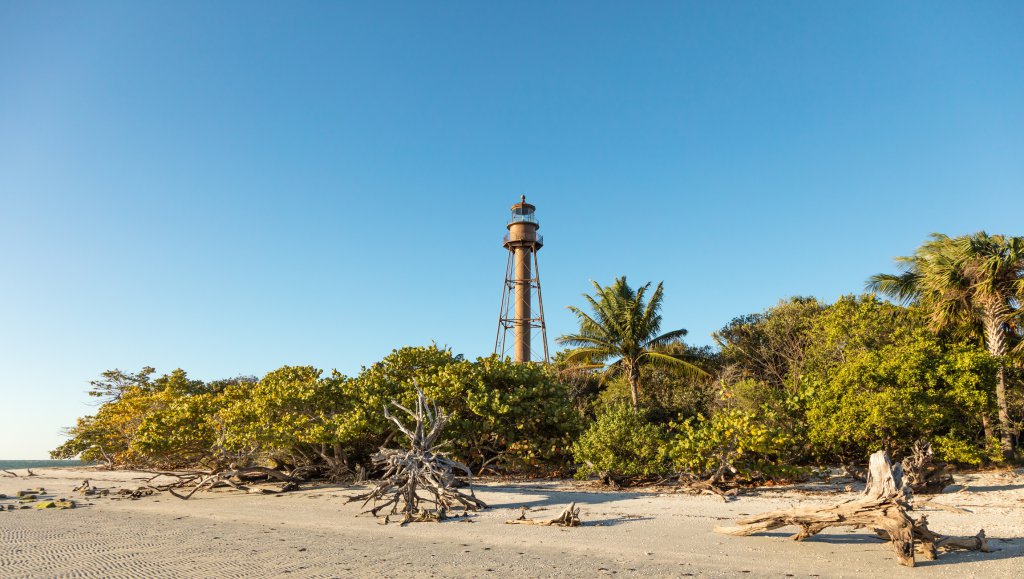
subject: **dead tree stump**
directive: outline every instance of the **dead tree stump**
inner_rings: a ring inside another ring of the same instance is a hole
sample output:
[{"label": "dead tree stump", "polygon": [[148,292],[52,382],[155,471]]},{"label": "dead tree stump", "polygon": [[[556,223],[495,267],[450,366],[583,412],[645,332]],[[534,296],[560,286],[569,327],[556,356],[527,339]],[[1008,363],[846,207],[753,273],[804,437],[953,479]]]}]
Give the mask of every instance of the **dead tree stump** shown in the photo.
[{"label": "dead tree stump", "polygon": [[801,541],[831,527],[869,528],[890,542],[899,563],[906,566],[914,566],[915,549],[926,559],[935,559],[939,550],[965,549],[990,552],[983,530],[975,537],[963,538],[945,537],[928,529],[926,517],[912,518],[907,512],[912,509],[912,493],[904,478],[902,466],[891,462],[885,451],[878,451],[870,456],[866,487],[862,497],[845,501],[831,507],[807,507],[766,513],[739,520],[736,527],[716,527],[715,532],[732,535],[745,536],[787,526],[797,526],[800,530],[791,538]]},{"label": "dead tree stump", "polygon": [[440,411],[417,388],[418,398],[415,412],[392,400],[392,405],[404,411],[413,419],[414,425],[408,427],[390,413],[385,405],[384,413],[410,441],[410,449],[382,449],[373,456],[374,465],[386,471],[383,478],[370,492],[352,497],[349,502],[363,500],[363,507],[372,502],[373,506],[365,512],[376,516],[383,510],[392,507],[383,520],[387,523],[390,515],[401,513],[403,518],[402,524],[417,521],[441,521],[453,507],[461,507],[464,512],[488,507],[484,502],[475,497],[471,485],[467,485],[468,495],[459,490],[459,474],[471,481],[471,472],[469,468],[440,451],[440,435],[450,417]]},{"label": "dead tree stump", "polygon": [[915,444],[911,454],[905,457],[901,463],[907,484],[916,493],[933,492],[938,492],[953,482],[953,478],[949,471],[949,466],[944,463],[936,463],[931,444],[923,440],[919,440]]}]

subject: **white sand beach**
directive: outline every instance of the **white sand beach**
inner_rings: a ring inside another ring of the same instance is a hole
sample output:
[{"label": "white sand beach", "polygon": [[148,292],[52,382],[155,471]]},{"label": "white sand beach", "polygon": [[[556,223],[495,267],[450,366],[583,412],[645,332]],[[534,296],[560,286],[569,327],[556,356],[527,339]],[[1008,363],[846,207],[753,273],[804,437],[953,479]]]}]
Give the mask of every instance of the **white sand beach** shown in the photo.
[{"label": "white sand beach", "polygon": [[[953,552],[911,568],[899,567],[887,546],[867,531],[829,530],[800,544],[789,539],[791,528],[754,537],[731,537],[712,533],[713,526],[729,524],[739,516],[799,505],[828,503],[844,498],[844,488],[834,486],[765,488],[749,491],[727,504],[717,497],[644,491],[603,492],[569,481],[511,483],[491,481],[477,486],[477,493],[492,507],[470,517],[443,522],[383,525],[345,500],[364,486],[306,484],[301,491],[279,495],[247,495],[231,490],[199,493],[186,502],[165,494],[137,499],[73,497],[72,488],[88,478],[95,487],[136,488],[143,473],[95,471],[84,469],[39,469],[35,477],[0,477],[0,492],[10,497],[23,489],[44,487],[49,495],[76,498],[78,509],[21,509],[0,513],[0,577],[291,577],[408,576],[463,577],[500,576],[546,577],[615,575],[737,577],[1020,577],[1024,568],[1024,471],[958,475],[964,490],[940,495],[934,501],[966,509],[966,515],[925,507],[931,527],[942,534],[973,535],[983,527],[997,553]],[[582,527],[570,528],[506,525],[525,505],[530,518],[550,518],[574,500],[581,508]],[[18,504],[9,497],[0,504]]]}]

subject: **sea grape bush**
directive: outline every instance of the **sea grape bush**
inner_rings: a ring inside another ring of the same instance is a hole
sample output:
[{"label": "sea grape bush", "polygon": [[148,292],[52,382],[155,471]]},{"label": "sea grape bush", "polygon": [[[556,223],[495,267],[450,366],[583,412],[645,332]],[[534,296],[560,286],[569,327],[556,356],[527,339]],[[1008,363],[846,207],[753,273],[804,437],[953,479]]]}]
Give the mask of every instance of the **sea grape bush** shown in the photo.
[{"label": "sea grape bush", "polygon": [[688,419],[673,427],[676,433],[666,450],[669,458],[680,471],[690,473],[702,478],[721,479],[738,475],[746,478],[781,477],[794,478],[802,473],[785,460],[795,440],[787,429],[780,426],[777,417],[772,415],[772,410],[749,411],[736,408],[724,408],[708,418],[701,416]]},{"label": "sea grape bush", "polygon": [[[979,464],[986,445],[984,423],[994,412],[995,364],[993,358],[975,345],[941,339],[926,328],[922,313],[868,297],[858,298],[845,297],[830,307],[814,322],[814,333],[821,338],[809,348],[807,359],[797,383],[804,395],[808,448],[817,461],[852,460],[880,447],[897,456],[909,452],[915,440],[939,440],[937,458]],[[968,455],[963,452],[966,447],[973,447],[978,452]],[[956,454],[946,455],[946,449],[960,448]]]},{"label": "sea grape bush", "polygon": [[663,448],[667,440],[665,428],[648,420],[645,411],[633,408],[627,401],[620,401],[604,408],[572,447],[573,455],[578,466],[577,477],[584,478],[590,475],[647,476],[663,473],[669,470],[663,455]]},{"label": "sea grape bush", "polygon": [[70,440],[51,453],[55,457],[81,456],[85,460],[101,460],[113,466],[167,468],[269,463],[282,466],[315,468],[331,476],[341,476],[368,462],[369,456],[394,435],[381,411],[392,399],[406,405],[414,403],[417,385],[451,415],[448,449],[454,456],[478,469],[494,468],[506,471],[539,470],[564,462],[580,417],[569,405],[565,389],[545,367],[517,365],[491,357],[470,362],[436,346],[399,349],[353,378],[307,366],[285,366],[257,380],[220,381],[211,387],[190,379],[179,369],[164,377],[124,385],[100,407],[95,415],[81,419],[69,430]]}]

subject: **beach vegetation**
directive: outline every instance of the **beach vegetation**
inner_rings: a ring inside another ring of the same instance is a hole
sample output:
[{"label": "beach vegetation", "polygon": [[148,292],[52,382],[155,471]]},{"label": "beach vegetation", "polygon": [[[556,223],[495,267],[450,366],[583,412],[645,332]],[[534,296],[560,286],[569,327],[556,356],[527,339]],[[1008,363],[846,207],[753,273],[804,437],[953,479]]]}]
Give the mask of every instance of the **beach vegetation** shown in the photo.
[{"label": "beach vegetation", "polygon": [[489,469],[502,472],[541,471],[567,463],[570,446],[579,429],[579,415],[571,407],[566,390],[549,367],[516,364],[493,357],[468,361],[446,349],[435,346],[400,348],[351,378],[334,371],[328,374],[312,366],[285,366],[257,379],[220,380],[206,384],[188,378],[183,371],[117,389],[93,415],[81,418],[68,432],[70,439],[51,453],[54,458],[80,457],[119,467],[172,468],[267,464],[339,477],[352,473],[395,436],[381,410],[393,400],[405,405],[415,403],[418,386],[448,412],[449,453],[479,471]]},{"label": "beach vegetation", "polygon": [[709,480],[795,478],[817,465],[856,462],[881,448],[898,459],[928,447],[937,460],[967,467],[1005,463],[1018,441],[1024,414],[1024,312],[1024,238],[978,234],[958,237],[935,235],[911,256],[898,259],[902,273],[877,275],[868,281],[875,294],[841,296],[831,304],[812,297],[791,297],[759,312],[737,316],[713,335],[714,347],[686,344],[684,329],[662,332],[663,284],[631,287],[623,276],[585,296],[585,308],[572,307],[579,329],[558,339],[567,347],[549,364],[519,364],[493,355],[472,360],[437,345],[398,348],[351,376],[310,366],[285,366],[262,375],[201,382],[180,369],[159,376],[151,366],[133,372],[111,369],[90,384],[89,394],[100,402],[94,413],[78,419],[52,457],[100,461],[112,467],[176,469],[264,466],[332,478],[359,476],[380,449],[394,444],[397,432],[382,410],[395,402],[408,408],[417,403],[421,392],[446,413],[446,453],[475,473],[576,474],[581,477],[697,477]]},{"label": "beach vegetation", "polygon": [[579,326],[577,333],[560,336],[558,342],[573,348],[566,355],[565,360],[600,368],[602,378],[624,375],[630,387],[631,401],[634,408],[638,407],[644,366],[660,365],[673,367],[691,377],[705,376],[706,372],[682,356],[663,348],[687,335],[684,328],[661,333],[661,310],[664,297],[663,283],[659,283],[648,296],[651,286],[650,281],[636,289],[629,286],[626,276],[615,279],[609,287],[592,282],[596,295],[582,294],[591,309],[589,313],[575,306],[567,307],[577,318]]},{"label": "beach vegetation", "polygon": [[869,279],[867,287],[908,304],[914,304],[925,312],[932,329],[956,337],[972,338],[984,345],[997,364],[996,398],[998,431],[1003,457],[1009,460],[1013,455],[1014,440],[1019,430],[1010,417],[1010,397],[1008,393],[1009,368],[1024,350],[1024,312],[1020,306],[1024,301],[1024,238],[988,234],[983,231],[974,234],[952,237],[936,233],[912,255],[896,258],[900,274],[878,274]]},{"label": "beach vegetation", "polygon": [[628,402],[618,402],[604,408],[572,447],[573,455],[578,466],[577,477],[582,479],[594,474],[603,477],[642,477],[665,473],[669,470],[663,447],[667,441],[667,433],[664,427],[650,421],[643,410],[635,408]]},{"label": "beach vegetation", "polygon": [[752,410],[726,406],[709,417],[701,415],[673,425],[673,435],[665,450],[677,471],[715,482],[734,477],[754,479],[779,477],[794,478],[803,474],[788,461],[790,448],[794,442],[792,432],[771,408]]}]

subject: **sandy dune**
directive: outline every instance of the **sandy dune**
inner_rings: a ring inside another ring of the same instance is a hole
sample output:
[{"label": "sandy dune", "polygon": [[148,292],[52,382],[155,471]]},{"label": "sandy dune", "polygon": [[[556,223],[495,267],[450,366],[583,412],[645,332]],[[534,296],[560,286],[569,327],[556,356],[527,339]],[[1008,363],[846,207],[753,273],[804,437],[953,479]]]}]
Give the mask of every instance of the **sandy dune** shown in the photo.
[{"label": "sandy dune", "polygon": [[[166,495],[133,500],[88,499],[76,510],[17,510],[0,513],[0,577],[247,577],[287,575],[293,577],[402,576],[519,576],[542,577],[620,575],[671,576],[867,577],[1024,577],[1024,472],[958,476],[963,492],[941,495],[936,501],[970,510],[968,515],[926,509],[931,527],[942,533],[972,535],[984,527],[998,553],[948,553],[935,562],[920,561],[914,569],[897,566],[886,545],[866,532],[829,531],[800,544],[789,540],[787,532],[744,538],[715,535],[710,529],[740,516],[793,505],[831,502],[842,496],[832,487],[762,489],[725,504],[716,497],[634,492],[595,492],[570,482],[488,483],[479,487],[479,495],[493,507],[465,520],[384,527],[344,499],[361,487],[316,485],[285,495],[261,496],[227,492],[202,493],[185,502]],[[70,489],[87,477],[98,487],[135,488],[140,473],[42,469],[33,478],[0,478],[0,493],[14,495],[18,490],[40,486],[56,496],[71,496]],[[503,524],[527,505],[530,517],[552,517],[573,500],[582,507],[583,527],[568,529]]]}]

